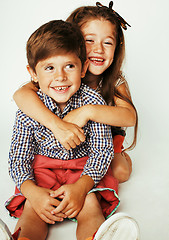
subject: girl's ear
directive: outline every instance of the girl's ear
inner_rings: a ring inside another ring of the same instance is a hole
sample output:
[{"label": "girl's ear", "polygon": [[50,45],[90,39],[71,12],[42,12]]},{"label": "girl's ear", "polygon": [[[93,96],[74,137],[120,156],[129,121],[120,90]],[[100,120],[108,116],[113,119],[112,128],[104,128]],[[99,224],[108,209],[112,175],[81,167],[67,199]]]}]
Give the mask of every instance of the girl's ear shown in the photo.
[{"label": "girl's ear", "polygon": [[88,59],[87,59],[84,64],[83,67],[81,74],[81,78],[84,78],[87,70],[88,69],[89,61]]},{"label": "girl's ear", "polygon": [[38,82],[37,76],[35,72],[33,70],[28,64],[26,67],[28,71],[31,76],[31,77],[34,82]]}]

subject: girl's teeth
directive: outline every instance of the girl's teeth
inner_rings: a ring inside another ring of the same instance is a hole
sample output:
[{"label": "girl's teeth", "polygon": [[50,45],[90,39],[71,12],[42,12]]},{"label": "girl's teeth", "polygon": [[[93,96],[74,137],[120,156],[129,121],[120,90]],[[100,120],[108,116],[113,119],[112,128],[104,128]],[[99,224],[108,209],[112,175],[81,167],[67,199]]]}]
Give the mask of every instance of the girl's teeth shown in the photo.
[{"label": "girl's teeth", "polygon": [[94,58],[90,58],[90,60],[95,61],[103,62],[103,59]]}]

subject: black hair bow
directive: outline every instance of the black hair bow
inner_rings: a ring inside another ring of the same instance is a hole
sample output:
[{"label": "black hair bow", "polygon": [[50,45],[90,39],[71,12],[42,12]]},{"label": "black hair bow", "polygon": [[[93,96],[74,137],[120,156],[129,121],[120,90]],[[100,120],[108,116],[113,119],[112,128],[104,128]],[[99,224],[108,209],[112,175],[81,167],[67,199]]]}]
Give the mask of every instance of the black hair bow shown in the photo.
[{"label": "black hair bow", "polygon": [[112,12],[112,14],[114,14],[118,20],[121,26],[124,30],[127,30],[127,26],[131,27],[119,14],[112,9],[113,5],[113,1],[110,1],[109,6],[109,7],[103,5],[99,2],[96,2],[96,6],[99,7],[107,8],[111,10]]}]

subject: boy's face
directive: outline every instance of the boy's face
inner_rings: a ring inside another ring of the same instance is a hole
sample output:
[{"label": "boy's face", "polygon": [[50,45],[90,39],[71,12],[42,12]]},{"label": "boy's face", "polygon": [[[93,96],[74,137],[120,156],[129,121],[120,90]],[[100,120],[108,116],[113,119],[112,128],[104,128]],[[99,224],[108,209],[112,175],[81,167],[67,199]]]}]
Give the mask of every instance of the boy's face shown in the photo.
[{"label": "boy's face", "polygon": [[38,62],[38,63],[35,68],[36,72],[36,74],[28,65],[28,70],[32,77],[34,81],[39,83],[39,86],[42,91],[56,101],[62,111],[66,105],[67,101],[76,93],[80,86],[81,82],[81,78],[85,76],[85,74],[87,67],[87,63],[84,64],[84,68],[82,70],[82,65],[80,60],[75,53],[67,53],[65,54],[57,55]]}]

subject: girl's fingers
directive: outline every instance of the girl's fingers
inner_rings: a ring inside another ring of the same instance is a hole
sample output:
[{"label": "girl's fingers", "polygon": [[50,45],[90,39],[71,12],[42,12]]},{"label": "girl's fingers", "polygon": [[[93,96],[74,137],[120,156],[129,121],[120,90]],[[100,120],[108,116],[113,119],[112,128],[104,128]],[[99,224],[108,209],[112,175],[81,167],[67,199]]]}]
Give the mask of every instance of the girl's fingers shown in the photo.
[{"label": "girl's fingers", "polygon": [[86,137],[84,134],[83,128],[82,130],[80,127],[79,131],[80,129],[78,136],[78,137],[80,141],[80,142],[84,142]]},{"label": "girl's fingers", "polygon": [[64,142],[66,143],[61,143],[66,150],[70,150],[71,148],[71,147],[68,142]]},{"label": "girl's fingers", "polygon": [[[77,145],[75,139],[71,139],[73,140],[69,140],[69,144],[71,147],[72,148],[76,148]],[[77,140],[77,142],[78,142],[78,141]],[[79,140],[79,142],[80,142],[80,141]]]}]

